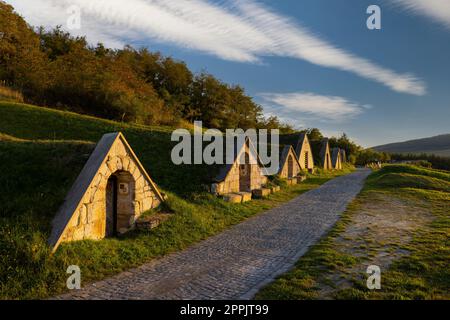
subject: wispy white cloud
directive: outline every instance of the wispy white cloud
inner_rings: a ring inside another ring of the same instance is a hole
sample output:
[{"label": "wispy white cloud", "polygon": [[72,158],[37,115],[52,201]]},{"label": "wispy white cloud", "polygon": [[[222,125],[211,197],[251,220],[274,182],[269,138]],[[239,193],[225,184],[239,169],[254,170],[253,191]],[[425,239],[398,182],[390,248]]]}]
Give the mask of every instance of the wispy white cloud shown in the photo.
[{"label": "wispy white cloud", "polygon": [[407,10],[419,15],[423,15],[428,17],[438,22],[443,24],[450,29],[450,1],[446,0],[388,0],[395,4],[399,5]]},{"label": "wispy white cloud", "polygon": [[349,120],[364,112],[367,106],[356,103],[342,97],[336,96],[330,96],[318,95],[313,93],[299,92],[294,93],[263,93],[259,95],[264,101],[267,107],[272,113],[280,115],[285,118],[305,120],[305,117],[313,120],[339,122]]},{"label": "wispy white cloud", "polygon": [[400,73],[346,51],[328,42],[293,20],[277,13],[263,5],[251,0],[223,0],[214,2],[202,0],[29,0],[7,0],[34,25],[53,26],[59,24],[64,25],[67,17],[66,9],[72,4],[81,7],[83,28],[77,33],[85,33],[91,42],[101,41],[121,47],[123,38],[151,39],[214,55],[226,60],[253,63],[260,62],[263,57],[274,56],[297,58],[319,66],[343,70],[382,84],[398,92],[424,96],[426,92],[425,84],[415,76],[409,73]]}]

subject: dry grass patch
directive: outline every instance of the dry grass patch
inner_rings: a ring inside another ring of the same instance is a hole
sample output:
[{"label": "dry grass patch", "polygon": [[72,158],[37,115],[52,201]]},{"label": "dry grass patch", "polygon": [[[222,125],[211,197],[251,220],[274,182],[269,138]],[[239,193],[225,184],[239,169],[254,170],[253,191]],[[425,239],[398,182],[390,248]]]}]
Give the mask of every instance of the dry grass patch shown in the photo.
[{"label": "dry grass patch", "polygon": [[355,283],[363,284],[367,278],[366,271],[368,265],[378,265],[382,270],[388,270],[393,261],[409,254],[409,250],[405,249],[412,240],[415,233],[419,230],[426,228],[428,224],[432,222],[434,218],[430,210],[426,208],[426,203],[404,199],[392,194],[382,194],[374,192],[369,192],[362,196],[354,203],[355,211],[352,216],[351,222],[347,224],[342,234],[334,239],[331,244],[339,253],[355,257],[360,262],[354,265],[344,265],[323,276],[318,283],[317,298],[324,299],[331,299],[336,298],[340,291],[351,288]]}]

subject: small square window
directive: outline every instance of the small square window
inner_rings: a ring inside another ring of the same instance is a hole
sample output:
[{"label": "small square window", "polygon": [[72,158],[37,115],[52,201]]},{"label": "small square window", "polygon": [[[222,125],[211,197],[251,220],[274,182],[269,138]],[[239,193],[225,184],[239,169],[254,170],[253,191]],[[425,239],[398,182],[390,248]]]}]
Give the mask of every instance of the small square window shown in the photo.
[{"label": "small square window", "polygon": [[119,183],[119,192],[122,194],[128,194],[129,192],[129,185],[126,183]]}]

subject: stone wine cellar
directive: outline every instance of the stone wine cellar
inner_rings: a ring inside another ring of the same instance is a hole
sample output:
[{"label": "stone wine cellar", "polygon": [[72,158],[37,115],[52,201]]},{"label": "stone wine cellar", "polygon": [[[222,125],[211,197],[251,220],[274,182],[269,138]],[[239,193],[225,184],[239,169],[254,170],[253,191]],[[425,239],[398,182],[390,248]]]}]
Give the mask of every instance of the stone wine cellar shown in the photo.
[{"label": "stone wine cellar", "polygon": [[54,250],[63,242],[82,240],[97,240],[124,233],[133,228],[136,221],[143,213],[158,206],[163,201],[163,197],[138,159],[123,135],[119,133],[104,134],[66,197],[53,222],[52,232],[49,241]]}]

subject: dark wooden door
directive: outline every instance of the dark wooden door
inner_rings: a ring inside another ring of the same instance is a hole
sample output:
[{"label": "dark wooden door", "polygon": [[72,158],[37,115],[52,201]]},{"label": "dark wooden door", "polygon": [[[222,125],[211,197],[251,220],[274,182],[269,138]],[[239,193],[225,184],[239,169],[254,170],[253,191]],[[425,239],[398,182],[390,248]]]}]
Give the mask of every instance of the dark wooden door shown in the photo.
[{"label": "dark wooden door", "polygon": [[250,192],[251,190],[251,167],[248,153],[246,153],[244,163],[240,164],[239,167],[239,191],[244,192]]},{"label": "dark wooden door", "polygon": [[117,235],[117,207],[118,185],[118,180],[116,176],[111,176],[108,181],[106,191],[106,232],[106,236],[109,237]]},{"label": "dark wooden door", "polygon": [[288,159],[288,177],[289,179],[293,178],[294,174],[294,161],[292,155],[290,155]]}]

